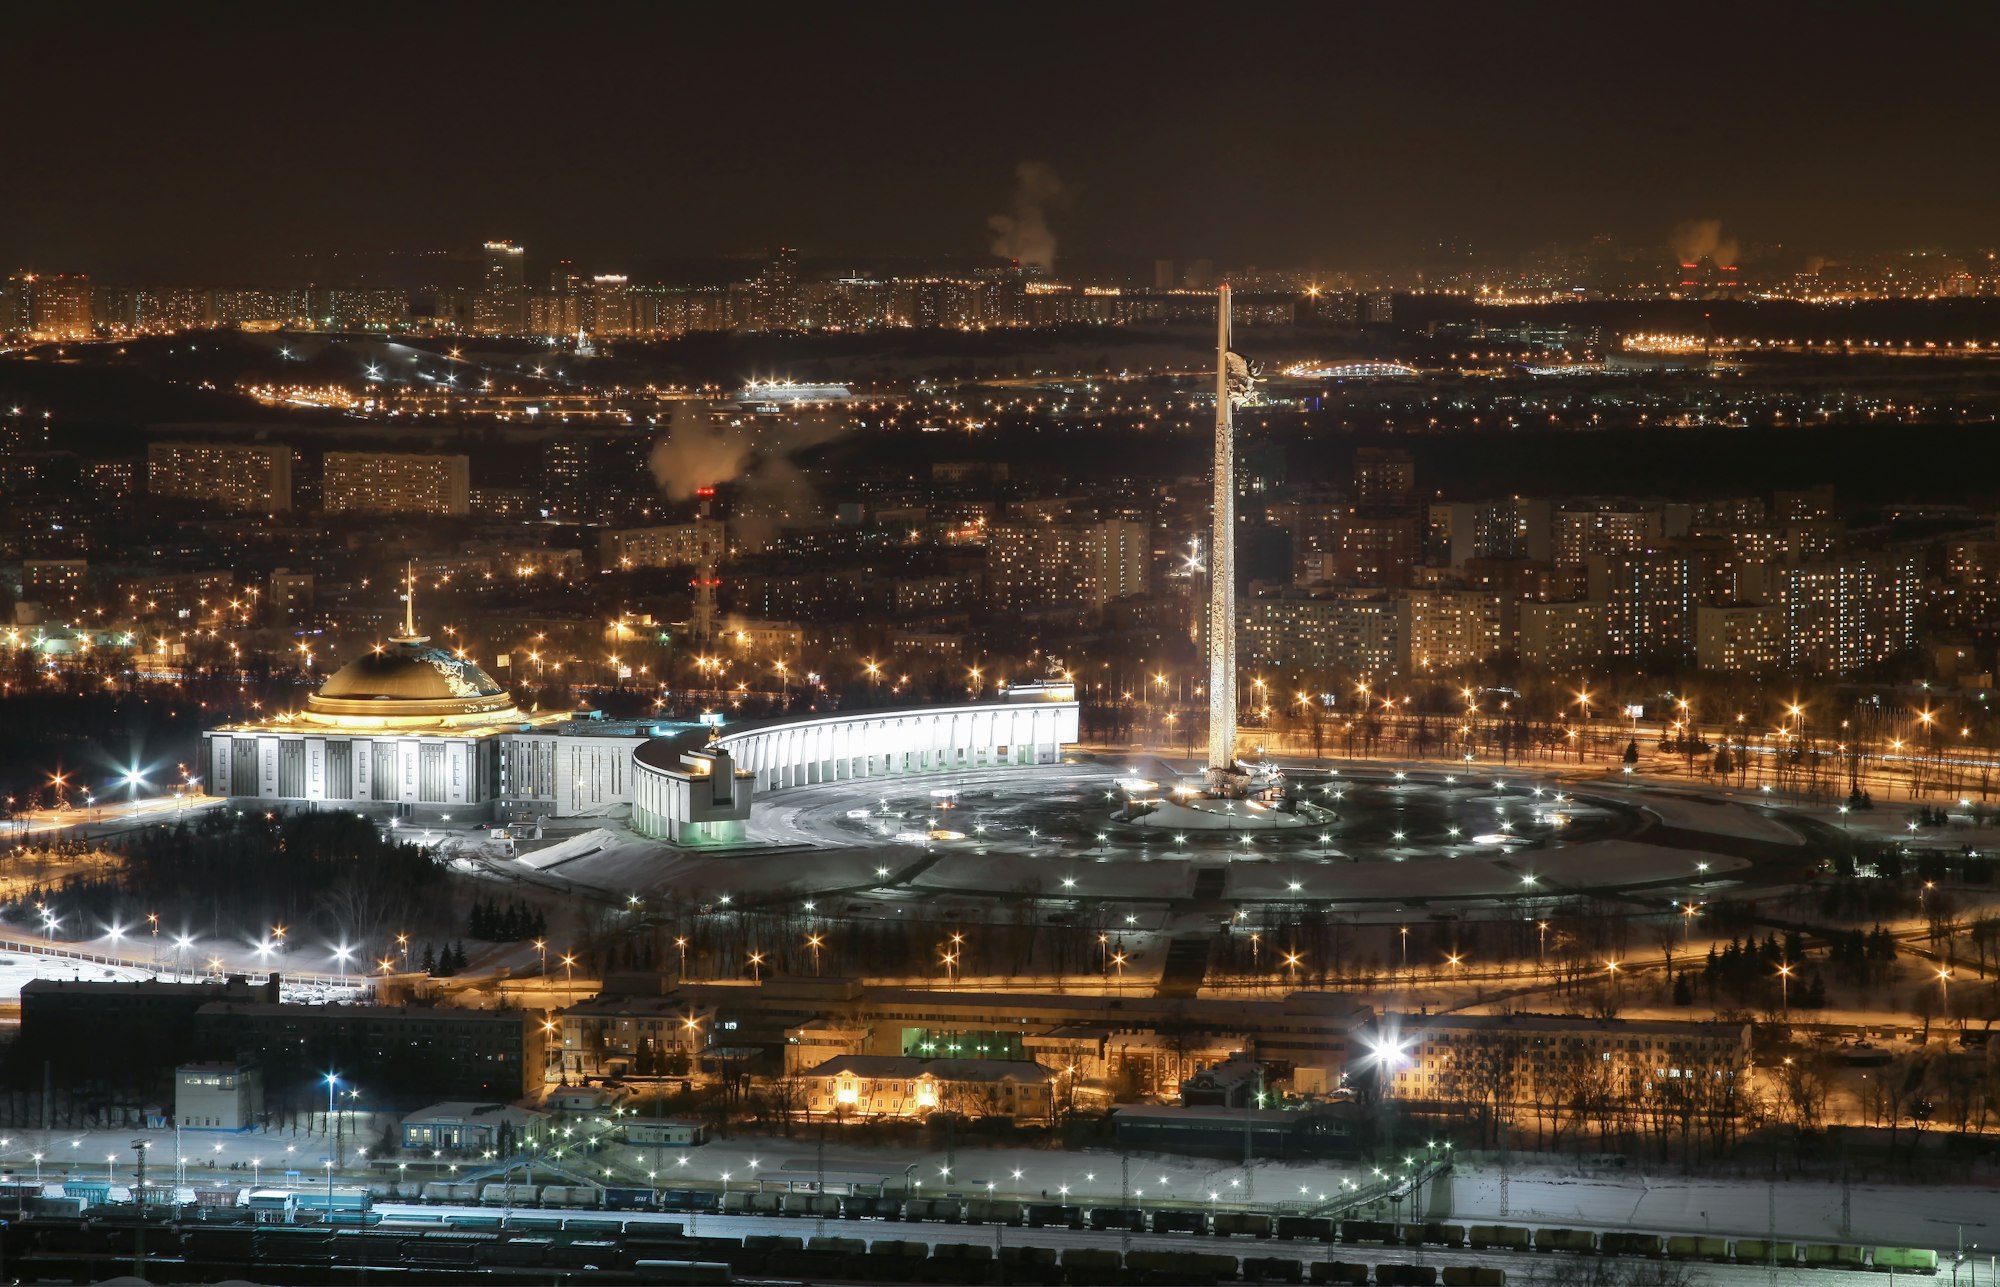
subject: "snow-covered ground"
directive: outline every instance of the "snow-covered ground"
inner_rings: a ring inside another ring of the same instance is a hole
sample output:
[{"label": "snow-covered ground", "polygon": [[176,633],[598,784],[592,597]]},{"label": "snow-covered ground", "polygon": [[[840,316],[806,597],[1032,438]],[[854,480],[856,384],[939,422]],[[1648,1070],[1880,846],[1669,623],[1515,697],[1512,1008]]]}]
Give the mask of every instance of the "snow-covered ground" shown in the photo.
[{"label": "snow-covered ground", "polygon": [[[1492,1161],[1459,1164],[1432,1199],[1432,1211],[1452,1221],[1637,1230],[1822,1241],[1953,1249],[1962,1227],[1967,1248],[2000,1243],[2000,1190],[1960,1185],[1906,1186],[1855,1183],[1847,1193],[1849,1224],[1842,1228],[1842,1185],[1828,1181],[1720,1179],[1538,1159],[1507,1167],[1503,1209],[1502,1168]],[[1028,1199],[1064,1196],[1072,1203],[1117,1198],[1123,1185],[1139,1200],[1150,1196],[1296,1207],[1338,1192],[1343,1180],[1366,1184],[1373,1169],[1358,1162],[1259,1161],[1251,1169],[1225,1162],[1105,1150],[862,1148],[831,1140],[821,1155],[815,1140],[736,1137],[693,1148],[615,1146],[596,1158],[636,1178],[654,1171],[658,1185],[716,1186],[726,1172],[734,1184],[827,1180],[902,1183],[912,1177],[928,1188]],[[336,1150],[320,1131],[184,1132],[177,1139],[188,1183],[285,1183],[285,1171],[297,1172],[295,1183],[324,1183],[324,1163]],[[133,1138],[152,1138],[150,1168],[161,1176],[174,1166],[174,1131],[18,1132],[0,1141],[0,1163],[15,1174],[33,1176],[32,1154],[41,1152],[44,1181],[105,1178],[130,1183]],[[338,1153],[348,1166],[336,1183],[350,1183],[358,1149],[378,1140],[385,1119],[359,1113],[344,1116]]]},{"label": "snow-covered ground", "polygon": [[1505,1214],[1501,1206],[1501,1171],[1497,1166],[1460,1167],[1452,1177],[1451,1215],[1458,1220],[1558,1221],[1570,1225],[1763,1237],[1773,1227],[1780,1239],[1859,1242],[1946,1248],[1956,1246],[1957,1229],[1963,1225],[1967,1245],[1991,1246],[2000,1236],[2000,1190],[1970,1187],[1853,1185],[1848,1194],[1851,1230],[1842,1230],[1842,1187],[1837,1183],[1780,1180],[1773,1182],[1641,1174],[1615,1177],[1563,1175],[1544,1169],[1515,1170],[1508,1176]]},{"label": "snow-covered ground", "polygon": [[109,965],[63,957],[11,952],[0,954],[0,1000],[18,1002],[23,984],[35,979],[104,981],[132,980],[151,977],[151,971],[127,966]]},{"label": "snow-covered ground", "polygon": [[[1697,799],[1638,788],[1635,792],[1632,803],[1659,817],[1665,825],[1679,829],[1789,845],[1803,844],[1802,836],[1778,820],[1758,812],[1748,804],[1726,798],[1730,793],[1714,793],[1712,797]],[[1687,791],[1692,788],[1681,786],[1676,789]]]},{"label": "snow-covered ground", "polygon": [[[18,1004],[23,986],[30,980],[133,981],[151,979],[193,981],[203,977],[192,961],[210,959],[203,951],[188,954],[189,966],[176,975],[170,959],[159,971],[144,962],[114,964],[29,952],[0,952],[0,1004]],[[314,1004],[366,1001],[372,992],[365,977],[355,972],[344,987],[337,981],[285,974],[280,982],[283,1000]],[[225,960],[224,969],[233,973],[250,973],[260,977],[275,967],[263,963],[252,969]]]}]

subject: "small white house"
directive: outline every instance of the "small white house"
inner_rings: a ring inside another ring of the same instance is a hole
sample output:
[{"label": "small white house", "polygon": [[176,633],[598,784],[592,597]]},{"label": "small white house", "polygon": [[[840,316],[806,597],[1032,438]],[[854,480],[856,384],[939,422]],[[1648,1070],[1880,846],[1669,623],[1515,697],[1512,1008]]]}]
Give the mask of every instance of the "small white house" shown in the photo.
[{"label": "small white house", "polygon": [[545,1120],[545,1114],[504,1104],[445,1101],[408,1115],[401,1123],[402,1146],[406,1149],[457,1152],[483,1151],[497,1147],[504,1135],[514,1141],[521,1141],[530,1127]]}]

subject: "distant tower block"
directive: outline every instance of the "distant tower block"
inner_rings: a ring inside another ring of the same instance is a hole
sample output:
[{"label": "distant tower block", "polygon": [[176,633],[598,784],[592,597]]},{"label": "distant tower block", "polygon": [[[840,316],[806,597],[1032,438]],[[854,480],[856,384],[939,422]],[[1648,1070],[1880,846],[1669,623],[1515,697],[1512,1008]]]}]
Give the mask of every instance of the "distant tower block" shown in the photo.
[{"label": "distant tower block", "polygon": [[713,487],[702,487],[695,492],[699,501],[696,522],[697,565],[693,599],[692,627],[695,643],[705,647],[712,643],[716,632],[717,612],[718,566],[724,554],[723,524],[712,517]]},{"label": "distant tower block", "polygon": [[1212,532],[1209,556],[1210,595],[1207,636],[1209,664],[1209,739],[1208,772],[1211,786],[1219,790],[1235,772],[1235,740],[1237,728],[1237,682],[1234,553],[1235,540],[1234,505],[1235,498],[1233,420],[1230,385],[1231,307],[1230,287],[1225,283],[1218,288],[1218,330],[1216,382],[1216,419],[1213,466]]}]

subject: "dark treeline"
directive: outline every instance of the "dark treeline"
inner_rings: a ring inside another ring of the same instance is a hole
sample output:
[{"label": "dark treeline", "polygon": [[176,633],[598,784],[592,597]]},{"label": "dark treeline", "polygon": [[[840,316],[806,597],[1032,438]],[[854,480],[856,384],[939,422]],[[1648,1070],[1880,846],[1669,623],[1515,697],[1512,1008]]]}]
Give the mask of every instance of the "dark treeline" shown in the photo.
[{"label": "dark treeline", "polygon": [[292,813],[273,816],[209,810],[174,825],[150,828],[107,843],[108,850],[125,861],[117,875],[76,876],[23,896],[8,911],[40,925],[39,901],[59,918],[64,935],[92,937],[120,924],[136,939],[150,928],[148,916],[157,915],[160,934],[232,935],[259,942],[272,938],[274,927],[286,926],[286,945],[301,946],[301,935],[313,930],[347,941],[382,938],[417,925],[445,925],[454,920],[447,869],[419,846],[389,841],[367,820],[345,812]]}]

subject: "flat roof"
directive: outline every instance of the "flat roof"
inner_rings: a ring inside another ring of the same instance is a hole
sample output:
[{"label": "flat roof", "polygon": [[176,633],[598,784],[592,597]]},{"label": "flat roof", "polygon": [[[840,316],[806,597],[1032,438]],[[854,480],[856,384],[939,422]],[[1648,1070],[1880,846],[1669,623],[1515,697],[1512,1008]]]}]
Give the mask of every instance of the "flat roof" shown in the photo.
[{"label": "flat roof", "polygon": [[509,1020],[526,1024],[529,1018],[527,1011],[508,1009],[477,1009],[448,1007],[248,1002],[217,1000],[205,1004],[197,1011],[198,1015],[224,1014],[263,1017],[293,1017],[317,1020],[355,1018],[403,1019],[432,1018],[447,1021],[477,1020],[482,1021]]},{"label": "flat roof", "polygon": [[923,1059],[907,1056],[840,1055],[806,1071],[804,1077],[825,1077],[845,1074],[876,1079],[889,1078],[914,1079],[928,1074],[942,1081],[996,1082],[1008,1079],[1040,1083],[1053,1080],[1056,1073],[1033,1061],[964,1059]]},{"label": "flat roof", "polygon": [[1641,1032],[1668,1035],[1696,1035],[1721,1032],[1739,1033],[1746,1025],[1718,1020],[1627,1019],[1586,1016],[1519,1013],[1493,1015],[1435,1014],[1384,1014],[1382,1023],[1399,1023],[1406,1033],[1435,1028],[1506,1030]]}]

